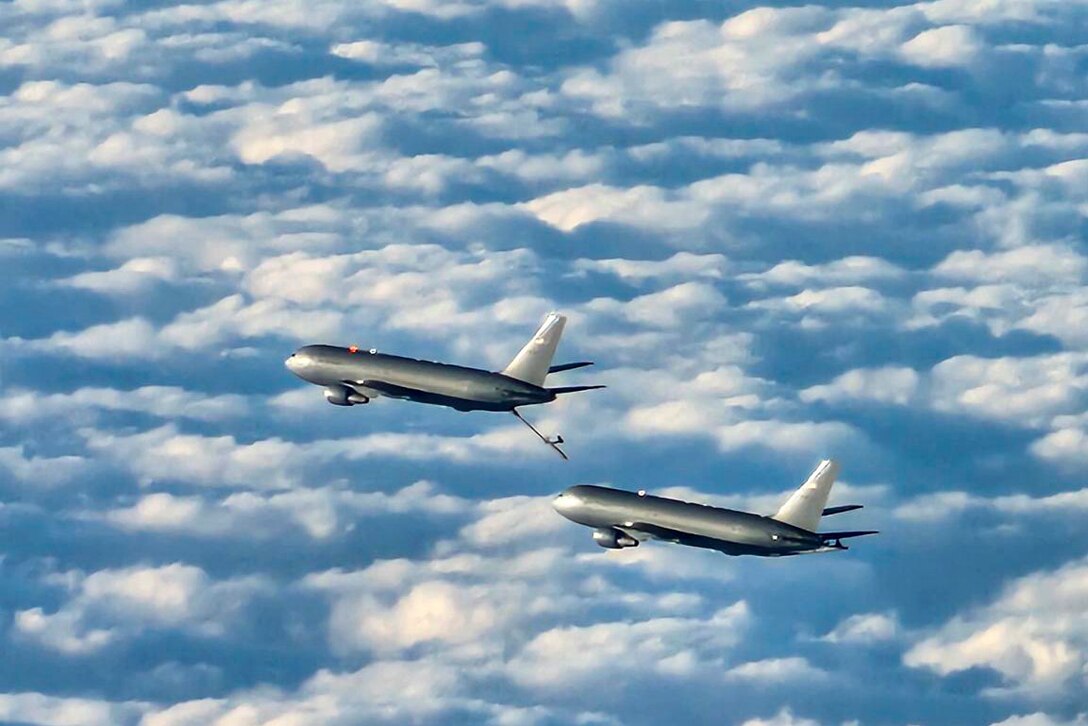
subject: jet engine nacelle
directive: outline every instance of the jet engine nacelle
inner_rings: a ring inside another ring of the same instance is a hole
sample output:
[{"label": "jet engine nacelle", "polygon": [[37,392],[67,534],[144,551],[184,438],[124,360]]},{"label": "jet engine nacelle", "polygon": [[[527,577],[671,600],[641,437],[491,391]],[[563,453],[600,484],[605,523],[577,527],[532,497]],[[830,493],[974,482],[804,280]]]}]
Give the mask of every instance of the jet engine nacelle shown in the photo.
[{"label": "jet engine nacelle", "polygon": [[345,386],[329,386],[324,389],[324,394],[327,401],[331,404],[341,406],[348,406],[364,404],[368,403],[370,399]]},{"label": "jet engine nacelle", "polygon": [[639,545],[638,541],[619,530],[612,528],[602,528],[594,531],[592,536],[595,542],[601,547],[609,549],[621,549],[627,547],[635,547]]}]

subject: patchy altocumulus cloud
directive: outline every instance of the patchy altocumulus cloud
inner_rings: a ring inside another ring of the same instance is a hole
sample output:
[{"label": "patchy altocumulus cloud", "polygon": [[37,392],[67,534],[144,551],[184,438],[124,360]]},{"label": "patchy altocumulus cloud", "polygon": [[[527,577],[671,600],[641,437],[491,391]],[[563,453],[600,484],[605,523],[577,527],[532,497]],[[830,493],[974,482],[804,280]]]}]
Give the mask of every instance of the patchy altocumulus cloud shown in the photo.
[{"label": "patchy altocumulus cloud", "polygon": [[[20,0],[0,7],[0,524],[10,533],[0,550],[0,720],[46,723],[710,723],[789,725],[853,722],[1083,724],[1085,677],[1083,483],[1088,440],[1084,223],[1088,200],[1084,2],[947,0],[899,5],[716,8],[684,0],[651,6],[599,0],[401,0],[127,5],[111,0]],[[389,401],[335,411],[283,369],[283,358],[304,342],[350,343],[499,370],[551,308],[569,314],[561,358],[598,362],[562,381],[608,385],[531,412],[542,431],[566,433],[572,461],[564,465],[508,415],[460,414]],[[841,457],[846,477],[832,500],[867,505],[823,527],[884,531],[832,556],[748,562],[656,543],[609,553],[549,508],[554,491],[585,480],[768,514],[818,459]],[[826,695],[857,688],[857,702]]]}]

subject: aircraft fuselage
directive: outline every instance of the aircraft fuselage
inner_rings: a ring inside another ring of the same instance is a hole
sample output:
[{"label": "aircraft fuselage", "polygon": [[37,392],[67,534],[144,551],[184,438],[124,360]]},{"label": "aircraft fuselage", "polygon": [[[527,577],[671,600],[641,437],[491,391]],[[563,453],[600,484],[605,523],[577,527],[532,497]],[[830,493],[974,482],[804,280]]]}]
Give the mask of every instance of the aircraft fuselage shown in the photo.
[{"label": "aircraft fuselage", "polygon": [[761,515],[621,490],[589,485],[580,485],[568,488],[553,500],[553,507],[564,517],[579,524],[595,528],[601,533],[617,532],[629,535],[630,539],[650,538],[719,551],[731,555],[743,554],[772,557],[830,550],[825,540],[817,534]]},{"label": "aircraft fuselage", "polygon": [[299,349],[284,362],[287,368],[298,377],[313,384],[326,387],[327,392],[346,388],[357,397],[354,402],[364,403],[370,398],[381,396],[446,406],[461,410],[511,411],[516,407],[554,401],[557,395],[547,389],[495,372],[356,349],[324,345],[310,345]]}]

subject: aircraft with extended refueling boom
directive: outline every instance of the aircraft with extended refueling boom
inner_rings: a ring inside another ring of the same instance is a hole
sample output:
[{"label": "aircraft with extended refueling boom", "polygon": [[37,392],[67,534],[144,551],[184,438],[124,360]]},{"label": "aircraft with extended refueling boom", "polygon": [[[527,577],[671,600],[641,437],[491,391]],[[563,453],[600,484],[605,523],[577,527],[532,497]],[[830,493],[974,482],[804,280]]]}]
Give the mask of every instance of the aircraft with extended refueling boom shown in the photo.
[{"label": "aircraft with extended refueling boom", "polygon": [[380,353],[375,350],[362,350],[355,346],[306,345],[285,360],[286,367],[299,378],[322,387],[329,403],[341,406],[362,405],[377,397],[394,398],[450,407],[460,411],[509,411],[566,460],[566,455],[559,446],[564,442],[562,436],[546,437],[519,414],[518,407],[552,402],[559,395],[606,387],[602,385],[544,387],[548,374],[590,366],[591,361],[551,365],[567,318],[552,311],[533,337],[501,372],[496,372]]},{"label": "aircraft with extended refueling boom", "polygon": [[594,528],[593,539],[599,546],[609,549],[636,547],[644,540],[655,539],[719,551],[729,555],[751,555],[771,557],[844,550],[843,539],[873,534],[877,531],[853,531],[817,532],[821,517],[861,509],[862,505],[825,506],[839,467],[834,460],[823,460],[801,486],[772,517],[656,496],[592,485],[578,485],[566,489],[553,500],[553,506],[559,514],[574,522]]}]

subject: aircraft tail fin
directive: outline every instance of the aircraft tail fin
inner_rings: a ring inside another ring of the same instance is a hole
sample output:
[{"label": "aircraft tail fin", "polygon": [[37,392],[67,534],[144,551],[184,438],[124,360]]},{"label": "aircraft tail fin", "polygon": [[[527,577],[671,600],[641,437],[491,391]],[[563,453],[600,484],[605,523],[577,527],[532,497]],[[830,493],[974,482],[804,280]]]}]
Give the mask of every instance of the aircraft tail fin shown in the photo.
[{"label": "aircraft tail fin", "polygon": [[821,462],[804,483],[782,506],[772,519],[812,532],[817,530],[832,486],[839,471],[839,465],[833,460],[828,459]]},{"label": "aircraft tail fin", "polygon": [[553,312],[548,314],[541,326],[503,371],[504,375],[539,386],[543,386],[561,337],[566,319],[563,315]]}]

